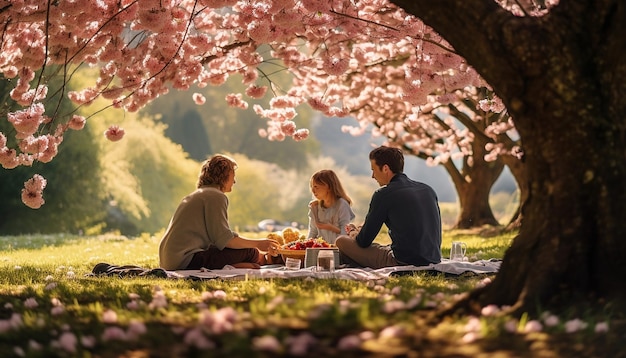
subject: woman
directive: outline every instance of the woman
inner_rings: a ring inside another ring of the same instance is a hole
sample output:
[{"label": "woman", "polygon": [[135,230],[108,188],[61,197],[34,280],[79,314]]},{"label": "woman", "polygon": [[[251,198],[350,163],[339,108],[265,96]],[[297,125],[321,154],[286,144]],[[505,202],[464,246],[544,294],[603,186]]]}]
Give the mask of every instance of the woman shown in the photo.
[{"label": "woman", "polygon": [[310,188],[313,195],[316,199],[309,204],[309,229],[308,238],[316,238],[320,237],[329,243],[334,244],[337,236],[346,234],[346,225],[356,218],[350,206],[351,200],[344,190],[336,174],[331,170],[321,170],[313,174],[310,180]]},{"label": "woman", "polygon": [[229,228],[227,209],[229,202],[225,193],[232,191],[235,180],[236,161],[224,155],[217,154],[203,163],[199,176],[196,190],[183,198],[172,218],[160,243],[159,256],[161,268],[169,270],[198,269],[202,268],[213,269],[220,269],[227,265],[242,268],[258,268],[272,261],[271,256],[277,256],[278,241],[268,239],[251,239],[240,236]]}]

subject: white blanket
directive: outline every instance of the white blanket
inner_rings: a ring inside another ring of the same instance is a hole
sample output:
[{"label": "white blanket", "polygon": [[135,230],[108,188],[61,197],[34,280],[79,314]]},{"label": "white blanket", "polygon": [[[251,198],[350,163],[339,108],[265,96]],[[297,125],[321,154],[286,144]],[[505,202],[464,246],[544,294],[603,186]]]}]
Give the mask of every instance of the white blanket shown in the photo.
[{"label": "white blanket", "polygon": [[375,270],[367,268],[347,268],[337,269],[332,272],[317,272],[314,267],[303,268],[299,270],[287,270],[284,266],[256,269],[240,269],[227,266],[219,270],[188,270],[168,271],[168,275],[174,277],[200,279],[237,279],[260,278],[293,278],[302,277],[347,279],[364,281],[385,278],[395,274],[402,274],[420,271],[438,272],[451,275],[459,275],[467,273],[480,274],[496,273],[500,269],[501,260],[492,259],[469,262],[452,261],[444,258],[441,263],[424,266],[402,266],[388,267]]}]

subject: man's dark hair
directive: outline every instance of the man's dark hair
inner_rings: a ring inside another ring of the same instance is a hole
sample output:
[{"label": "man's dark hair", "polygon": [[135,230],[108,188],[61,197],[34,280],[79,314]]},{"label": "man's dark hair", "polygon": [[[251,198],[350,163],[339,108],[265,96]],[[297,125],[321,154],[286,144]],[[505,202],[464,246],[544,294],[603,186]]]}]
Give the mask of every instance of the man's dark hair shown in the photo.
[{"label": "man's dark hair", "polygon": [[369,159],[374,161],[379,168],[381,168],[386,164],[389,168],[394,174],[402,173],[404,168],[404,155],[400,149],[385,146],[381,146],[372,150],[369,155]]}]

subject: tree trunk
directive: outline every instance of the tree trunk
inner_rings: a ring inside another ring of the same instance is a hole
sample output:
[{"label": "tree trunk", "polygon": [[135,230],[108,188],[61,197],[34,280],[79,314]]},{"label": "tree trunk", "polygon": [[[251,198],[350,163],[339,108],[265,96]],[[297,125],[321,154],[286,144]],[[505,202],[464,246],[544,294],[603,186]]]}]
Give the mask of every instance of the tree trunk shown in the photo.
[{"label": "tree trunk", "polygon": [[460,173],[452,161],[442,164],[452,179],[454,185],[459,199],[459,213],[454,228],[457,229],[467,229],[487,225],[498,226],[499,224],[492,212],[489,202],[490,190],[501,174],[505,166],[500,159],[490,162],[484,161],[484,144],[478,140],[472,144],[473,149],[472,162],[472,166],[467,162],[468,158],[465,158]]},{"label": "tree trunk", "polygon": [[475,295],[481,306],[488,304],[512,305],[518,312],[567,307],[580,299],[599,297],[618,300],[626,297],[626,287],[623,282],[626,272],[626,154],[626,62],[623,58],[625,46],[626,2],[615,0],[590,0],[560,3],[545,17],[514,17],[493,2],[478,0],[437,1],[427,0],[391,0],[436,29],[487,80],[504,102],[512,116],[522,139],[529,192],[522,212],[524,219],[519,234],[506,253],[500,270],[492,283]]}]

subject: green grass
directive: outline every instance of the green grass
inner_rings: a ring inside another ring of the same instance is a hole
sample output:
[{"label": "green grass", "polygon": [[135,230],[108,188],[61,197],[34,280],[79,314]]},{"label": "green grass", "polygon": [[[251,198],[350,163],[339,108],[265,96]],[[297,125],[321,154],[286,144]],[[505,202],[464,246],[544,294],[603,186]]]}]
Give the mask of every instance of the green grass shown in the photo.
[{"label": "green grass", "polygon": [[[198,281],[141,277],[125,278],[88,276],[95,264],[105,262],[117,265],[137,265],[147,268],[158,268],[158,238],[149,236],[130,238],[112,235],[92,237],[34,235],[14,237],[0,237],[0,357],[24,356],[33,357],[67,356],[72,357],[178,357],[182,356],[267,357],[282,355],[363,357],[368,356],[510,356],[594,356],[607,351],[619,354],[620,337],[615,328],[624,317],[621,313],[592,309],[583,317],[552,317],[515,319],[507,316],[451,317],[437,324],[426,321],[430,313],[452,302],[490,278],[481,276],[453,278],[422,273],[371,282],[341,280],[283,279],[216,280]],[[470,259],[501,258],[513,239],[513,234],[484,238],[469,232],[445,232],[442,254],[447,257],[451,241],[465,241]],[[580,318],[588,327],[568,334],[566,322]],[[524,332],[528,320],[542,322],[542,330],[535,332]],[[609,332],[594,333],[596,323],[608,324]]]}]

